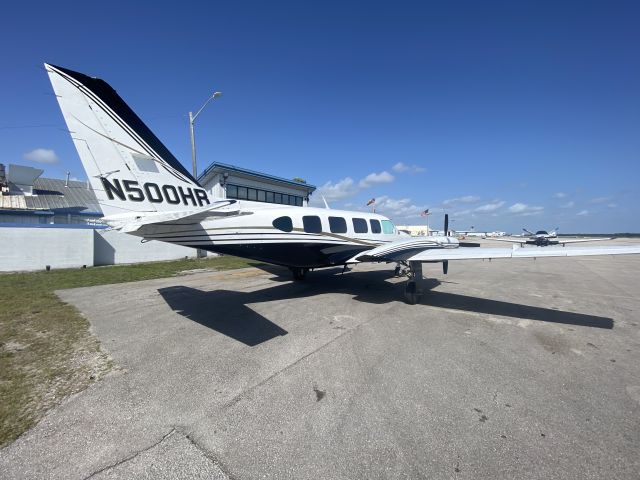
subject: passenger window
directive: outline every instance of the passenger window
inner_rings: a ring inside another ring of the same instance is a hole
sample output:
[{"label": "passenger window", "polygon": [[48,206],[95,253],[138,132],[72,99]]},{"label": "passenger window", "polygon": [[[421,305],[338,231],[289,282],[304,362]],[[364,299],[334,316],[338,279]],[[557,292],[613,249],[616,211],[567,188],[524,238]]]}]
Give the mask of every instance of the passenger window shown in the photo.
[{"label": "passenger window", "polygon": [[273,226],[281,231],[290,232],[293,230],[292,222],[291,218],[287,216],[283,216],[283,217],[276,218],[272,223]]},{"label": "passenger window", "polygon": [[357,233],[368,233],[368,228],[366,220],[361,218],[353,218],[353,222],[354,232]]},{"label": "passenger window", "polygon": [[383,220],[381,221],[382,225],[382,230],[384,234],[393,234],[395,228],[393,223],[389,220]]},{"label": "passenger window", "polygon": [[331,217],[330,215],[329,220],[330,231],[333,233],[347,233],[347,227],[345,219],[341,217]]},{"label": "passenger window", "polygon": [[381,233],[381,226],[379,221],[374,219],[370,219],[370,221],[372,233],[377,234]]},{"label": "passenger window", "polygon": [[322,226],[320,218],[317,216],[303,216],[303,223],[304,231],[308,233],[322,233]]}]

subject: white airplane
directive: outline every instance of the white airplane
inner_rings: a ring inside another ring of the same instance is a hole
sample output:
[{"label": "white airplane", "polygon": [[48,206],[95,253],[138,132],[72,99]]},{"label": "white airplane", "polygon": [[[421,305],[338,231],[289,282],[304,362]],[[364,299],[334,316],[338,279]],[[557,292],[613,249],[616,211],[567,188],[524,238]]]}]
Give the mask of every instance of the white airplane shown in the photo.
[{"label": "white airplane", "polygon": [[533,233],[524,228],[522,236],[518,238],[494,238],[493,240],[506,242],[517,243],[522,246],[526,245],[535,245],[539,247],[543,247],[560,244],[563,246],[569,243],[577,243],[610,240],[614,237],[598,238],[562,238],[557,237],[558,226],[550,232],[542,230]]},{"label": "white airplane", "polygon": [[[240,200],[212,198],[108,84],[102,80],[63,68],[44,64],[77,151],[105,216],[104,221],[115,229],[148,240],[157,240],[289,267],[295,279],[302,280],[309,269],[369,262],[397,263],[396,274],[403,268],[409,279],[405,288],[405,298],[414,305],[421,297],[422,267],[423,263],[441,263],[446,274],[449,260],[616,254],[640,254],[640,245],[561,249],[546,248],[543,252],[521,248],[484,248],[461,242],[452,236],[412,237],[401,234],[387,217],[373,213],[278,205]],[[444,232],[449,232],[446,216]]]}]

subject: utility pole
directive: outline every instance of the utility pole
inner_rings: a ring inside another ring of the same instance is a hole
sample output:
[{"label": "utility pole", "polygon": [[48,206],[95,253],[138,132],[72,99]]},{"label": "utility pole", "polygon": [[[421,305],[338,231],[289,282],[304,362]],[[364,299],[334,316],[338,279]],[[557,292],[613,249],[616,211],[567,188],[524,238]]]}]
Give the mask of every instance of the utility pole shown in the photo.
[{"label": "utility pole", "polygon": [[223,93],[216,91],[210,96],[198,111],[197,111],[195,115],[190,110],[189,115],[190,135],[191,139],[192,159],[192,171],[193,175],[197,180],[197,169],[196,154],[195,137],[194,124],[197,117],[201,113],[211,100],[221,96]]}]

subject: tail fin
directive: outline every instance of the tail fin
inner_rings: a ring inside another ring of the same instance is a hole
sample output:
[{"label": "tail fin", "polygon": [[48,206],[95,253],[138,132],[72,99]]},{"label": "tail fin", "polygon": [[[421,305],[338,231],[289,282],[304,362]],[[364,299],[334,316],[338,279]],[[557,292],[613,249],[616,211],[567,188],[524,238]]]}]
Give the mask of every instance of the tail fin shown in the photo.
[{"label": "tail fin", "polygon": [[136,212],[161,212],[185,210],[210,204],[207,193],[112,88],[105,81],[60,67],[44,64],[51,82],[67,125],[83,165],[103,211],[106,216]]}]

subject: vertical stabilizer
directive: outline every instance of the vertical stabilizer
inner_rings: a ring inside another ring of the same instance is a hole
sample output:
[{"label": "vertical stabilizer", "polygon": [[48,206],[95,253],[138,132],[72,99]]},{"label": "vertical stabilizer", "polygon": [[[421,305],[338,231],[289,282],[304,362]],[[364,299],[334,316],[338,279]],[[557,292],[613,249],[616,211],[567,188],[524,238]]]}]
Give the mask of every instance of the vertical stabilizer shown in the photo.
[{"label": "vertical stabilizer", "polygon": [[44,64],[51,82],[68,128],[92,187],[106,216],[131,213],[190,210],[210,204],[207,193],[190,174],[110,86],[102,80],[56,66]]}]

